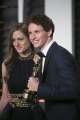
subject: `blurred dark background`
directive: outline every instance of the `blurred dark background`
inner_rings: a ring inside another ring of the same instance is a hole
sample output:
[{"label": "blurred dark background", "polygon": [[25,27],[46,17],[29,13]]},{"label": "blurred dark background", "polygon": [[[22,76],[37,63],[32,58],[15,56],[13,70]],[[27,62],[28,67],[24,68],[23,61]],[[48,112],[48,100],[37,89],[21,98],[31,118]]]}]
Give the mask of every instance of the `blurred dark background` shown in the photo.
[{"label": "blurred dark background", "polygon": [[72,21],[73,19],[72,23],[73,21],[73,33],[74,47],[74,54],[77,61],[80,66],[80,0],[72,0],[73,10],[72,9],[73,14],[72,12],[73,17]]}]

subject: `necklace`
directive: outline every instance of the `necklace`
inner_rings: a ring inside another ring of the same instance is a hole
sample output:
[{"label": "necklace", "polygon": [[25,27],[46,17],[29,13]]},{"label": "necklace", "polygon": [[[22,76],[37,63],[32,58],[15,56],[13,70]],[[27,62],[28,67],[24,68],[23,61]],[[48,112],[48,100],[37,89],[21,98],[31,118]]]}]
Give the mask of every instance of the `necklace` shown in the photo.
[{"label": "necklace", "polygon": [[29,53],[23,57],[19,55],[20,56],[18,56],[21,61],[24,61],[32,58],[33,57],[33,53],[29,52],[31,53]]}]

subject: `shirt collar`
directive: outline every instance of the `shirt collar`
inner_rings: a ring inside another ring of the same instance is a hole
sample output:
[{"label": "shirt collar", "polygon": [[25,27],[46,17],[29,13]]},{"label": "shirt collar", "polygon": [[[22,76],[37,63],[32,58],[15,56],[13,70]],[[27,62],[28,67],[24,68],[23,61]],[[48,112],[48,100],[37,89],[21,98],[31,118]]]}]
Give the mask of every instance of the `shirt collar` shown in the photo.
[{"label": "shirt collar", "polygon": [[51,40],[43,49],[43,50],[40,51],[46,56],[48,51],[50,47],[53,43],[55,41]]}]

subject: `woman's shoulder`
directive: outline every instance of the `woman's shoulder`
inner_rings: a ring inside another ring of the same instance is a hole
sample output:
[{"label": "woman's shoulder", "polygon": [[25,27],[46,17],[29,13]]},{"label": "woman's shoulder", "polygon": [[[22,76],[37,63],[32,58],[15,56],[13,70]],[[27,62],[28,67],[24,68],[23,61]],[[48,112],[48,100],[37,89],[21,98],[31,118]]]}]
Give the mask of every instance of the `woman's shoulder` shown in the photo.
[{"label": "woman's shoulder", "polygon": [[5,59],[2,63],[2,69],[6,69]]},{"label": "woman's shoulder", "polygon": [[2,78],[4,79],[8,76],[8,72],[7,67],[5,63],[5,61],[3,61],[2,64]]}]

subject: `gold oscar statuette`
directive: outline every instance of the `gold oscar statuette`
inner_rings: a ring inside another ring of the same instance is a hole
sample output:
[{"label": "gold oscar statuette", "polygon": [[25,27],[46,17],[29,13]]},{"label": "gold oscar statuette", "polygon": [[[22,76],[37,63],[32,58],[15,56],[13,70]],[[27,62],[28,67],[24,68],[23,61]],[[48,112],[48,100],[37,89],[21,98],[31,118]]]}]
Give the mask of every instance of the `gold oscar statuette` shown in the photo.
[{"label": "gold oscar statuette", "polygon": [[[32,77],[38,77],[41,65],[41,57],[39,55],[35,54],[33,59],[34,61],[34,65],[32,75]],[[35,100],[36,96],[36,92],[35,91],[31,91],[27,89],[26,88],[23,96],[25,100],[26,98],[28,101],[32,101]]]}]

